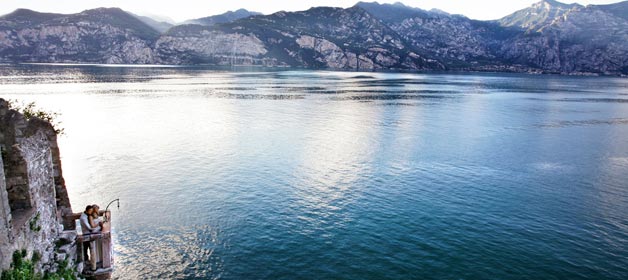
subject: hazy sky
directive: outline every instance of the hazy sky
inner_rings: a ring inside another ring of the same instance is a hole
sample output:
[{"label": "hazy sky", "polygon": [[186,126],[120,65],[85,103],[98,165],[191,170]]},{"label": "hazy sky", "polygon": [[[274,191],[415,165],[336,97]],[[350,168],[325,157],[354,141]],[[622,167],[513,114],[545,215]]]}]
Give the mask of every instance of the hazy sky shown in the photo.
[{"label": "hazy sky", "polygon": [[[18,8],[26,8],[43,12],[74,13],[87,9],[99,7],[118,7],[131,12],[142,15],[157,15],[166,16],[178,21],[212,15],[243,8],[268,14],[282,10],[289,11],[304,10],[314,6],[350,7],[360,0],[311,0],[307,1],[293,0],[203,0],[171,0],[167,1],[155,0],[0,0],[0,14],[6,14]],[[388,3],[401,2],[409,6],[425,9],[437,8],[450,13],[461,14],[474,19],[497,19],[541,0],[406,0],[402,1],[394,0],[379,0],[380,3]],[[576,0],[581,4],[604,4],[622,2],[618,0]],[[564,1],[570,3],[573,1]]]}]

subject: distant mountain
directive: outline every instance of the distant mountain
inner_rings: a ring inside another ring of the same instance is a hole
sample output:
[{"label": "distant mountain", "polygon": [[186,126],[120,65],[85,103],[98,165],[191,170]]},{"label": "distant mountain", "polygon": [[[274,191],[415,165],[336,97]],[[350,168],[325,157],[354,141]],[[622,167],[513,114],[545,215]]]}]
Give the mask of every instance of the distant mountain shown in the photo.
[{"label": "distant mountain", "polygon": [[504,60],[513,63],[518,63],[551,72],[566,73],[619,73],[628,74],[628,22],[624,14],[618,12],[617,7],[626,7],[627,2],[606,6],[575,6],[562,15],[542,25],[535,32],[528,32],[504,43],[498,55]]},{"label": "distant mountain", "polygon": [[197,24],[207,26],[211,26],[216,24],[227,23],[240,19],[245,18],[252,16],[258,15],[262,15],[261,13],[249,11],[245,9],[239,9],[235,11],[229,11],[225,13],[218,15],[189,20],[184,22],[184,24]]},{"label": "distant mountain", "polygon": [[64,16],[65,15],[60,14],[50,13],[42,13],[34,11],[27,9],[18,9],[13,12],[9,14],[0,17],[2,24],[1,26],[8,29],[11,28],[18,28],[33,27],[53,19]]},{"label": "distant mountain", "polygon": [[151,44],[160,37],[158,32],[135,17],[117,8],[98,8],[71,15],[40,13],[23,9],[17,10],[12,13],[0,17],[0,60],[18,62],[81,62],[104,63],[153,63]]},{"label": "distant mountain", "polygon": [[429,11],[432,13],[444,15],[452,15],[450,14],[449,13],[439,9],[435,8],[434,8]]},{"label": "distant mountain", "polygon": [[439,17],[442,13],[435,13],[424,10],[423,9],[410,7],[398,2],[394,4],[380,4],[377,2],[358,2],[355,6],[363,9],[371,14],[377,18],[386,22],[395,22],[402,21],[405,19],[415,17],[427,18],[432,17]]},{"label": "distant mountain", "polygon": [[499,22],[502,26],[511,27],[511,26],[518,27],[529,30],[535,31],[542,27],[546,26],[563,16],[571,10],[577,8],[582,8],[582,6],[578,4],[566,4],[551,0],[544,0],[534,4],[530,7],[518,11],[499,20]]},{"label": "distant mountain", "polygon": [[152,28],[160,33],[163,33],[175,25],[175,24],[165,21],[160,21],[151,17],[147,16],[142,16],[134,14],[132,14],[132,15]]},{"label": "distant mountain", "polygon": [[296,12],[280,12],[269,15],[248,16],[237,19],[213,19],[202,24],[187,24],[160,29],[120,9],[96,9],[70,15],[37,13],[29,10],[18,10],[0,18],[0,62],[69,62],[245,65],[290,66],[314,68],[361,69],[458,70],[536,72],[543,73],[628,75],[628,1],[609,5],[568,5],[553,1],[542,1],[497,21],[480,21],[435,10],[428,11],[399,4],[359,3],[347,9],[322,7]]},{"label": "distant mountain", "polygon": [[397,33],[401,35],[407,45],[423,55],[437,60],[445,64],[449,68],[458,68],[473,67],[490,63],[498,63],[495,52],[503,40],[514,37],[521,32],[502,27],[495,23],[472,20],[460,15],[452,15],[438,11],[429,11],[405,6],[401,4],[384,4],[359,2],[356,6],[361,8],[378,18]]},{"label": "distant mountain", "polygon": [[300,12],[279,12],[271,15],[245,18],[233,22],[211,27],[202,27],[191,25],[178,26],[172,29],[157,42],[157,53],[160,58],[171,63],[193,63],[246,64],[300,66],[320,68],[373,69],[395,68],[414,69],[439,69],[444,68],[438,62],[425,59],[404,46],[399,35],[364,10],[356,7],[346,9],[319,7]]},{"label": "distant mountain", "polygon": [[604,12],[612,14],[615,16],[628,20],[628,1],[624,1],[624,2],[615,3],[615,4],[602,5],[598,5],[592,6],[604,11]]}]

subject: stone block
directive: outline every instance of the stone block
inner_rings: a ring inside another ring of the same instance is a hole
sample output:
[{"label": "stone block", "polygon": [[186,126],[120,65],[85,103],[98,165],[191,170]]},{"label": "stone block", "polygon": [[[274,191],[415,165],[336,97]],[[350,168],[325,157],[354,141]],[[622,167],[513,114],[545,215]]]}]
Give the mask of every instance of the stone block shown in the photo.
[{"label": "stone block", "polygon": [[66,253],[57,253],[55,259],[58,261],[62,261],[66,259],[67,255]]},{"label": "stone block", "polygon": [[53,273],[57,272],[59,267],[58,263],[53,263],[50,268],[49,270],[52,274]]}]

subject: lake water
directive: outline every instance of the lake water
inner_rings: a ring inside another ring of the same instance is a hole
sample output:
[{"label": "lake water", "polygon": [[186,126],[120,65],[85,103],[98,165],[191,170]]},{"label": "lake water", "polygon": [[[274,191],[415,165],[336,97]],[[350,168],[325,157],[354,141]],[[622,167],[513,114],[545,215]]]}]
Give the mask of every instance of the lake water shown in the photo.
[{"label": "lake water", "polygon": [[309,71],[217,70],[197,68],[39,66],[0,66],[0,97],[35,102],[42,108],[59,112],[66,134],[60,138],[64,174],[75,213],[91,202],[103,205],[119,196],[121,209],[113,209],[116,254],[114,279],[591,279],[628,279],[628,79],[494,74],[428,74]]}]

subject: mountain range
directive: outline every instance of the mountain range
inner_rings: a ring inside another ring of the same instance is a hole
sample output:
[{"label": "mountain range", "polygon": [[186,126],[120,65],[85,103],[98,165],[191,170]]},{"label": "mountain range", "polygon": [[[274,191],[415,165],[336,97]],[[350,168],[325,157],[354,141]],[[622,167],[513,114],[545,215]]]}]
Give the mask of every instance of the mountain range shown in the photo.
[{"label": "mountain range", "polygon": [[428,11],[399,4],[384,4],[360,2],[349,8],[317,7],[297,12],[279,12],[267,15],[241,10],[210,17],[190,20],[178,25],[132,14],[117,8],[98,8],[75,14],[53,14],[21,9],[0,17],[0,63],[40,62],[138,64],[193,64],[240,65],[375,70],[380,69],[413,70],[498,71],[579,74],[628,75],[628,1],[607,5],[591,5],[565,4],[552,0],[545,0],[496,21],[479,21],[437,10]]}]

